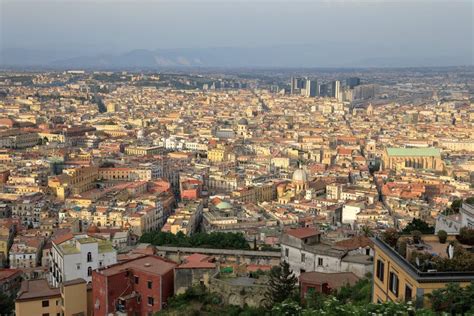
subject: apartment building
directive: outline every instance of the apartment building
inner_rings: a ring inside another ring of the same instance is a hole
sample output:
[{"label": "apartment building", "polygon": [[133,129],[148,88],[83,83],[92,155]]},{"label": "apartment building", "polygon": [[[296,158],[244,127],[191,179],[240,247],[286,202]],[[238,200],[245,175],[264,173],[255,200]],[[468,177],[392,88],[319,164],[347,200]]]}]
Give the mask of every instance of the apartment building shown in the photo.
[{"label": "apartment building", "polygon": [[81,278],[89,282],[92,280],[92,271],[102,267],[109,266],[117,262],[117,254],[110,241],[88,236],[87,234],[79,235],[66,234],[58,237],[52,241],[52,248],[50,254],[50,269],[48,277],[49,282],[54,286],[58,286],[64,282],[76,279]]}]

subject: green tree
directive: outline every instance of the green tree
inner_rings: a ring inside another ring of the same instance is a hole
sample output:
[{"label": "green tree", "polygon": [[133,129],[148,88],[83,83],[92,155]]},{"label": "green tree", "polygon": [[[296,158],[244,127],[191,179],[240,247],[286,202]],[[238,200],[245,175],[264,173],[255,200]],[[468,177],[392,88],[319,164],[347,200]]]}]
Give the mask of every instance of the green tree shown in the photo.
[{"label": "green tree", "polygon": [[290,270],[289,265],[286,261],[282,261],[279,266],[273,267],[270,272],[270,277],[268,285],[268,289],[265,296],[267,303],[271,306],[277,303],[280,303],[291,296],[295,290],[298,280],[294,273]]},{"label": "green tree", "polygon": [[423,234],[433,234],[434,232],[434,227],[427,224],[427,223],[420,219],[416,218],[415,218],[402,230],[402,234],[406,235],[410,234],[414,231],[419,231]]},{"label": "green tree", "polygon": [[0,292],[0,314],[3,315],[11,315],[13,312],[15,308],[14,305],[14,300],[10,297],[8,296],[4,293]]}]

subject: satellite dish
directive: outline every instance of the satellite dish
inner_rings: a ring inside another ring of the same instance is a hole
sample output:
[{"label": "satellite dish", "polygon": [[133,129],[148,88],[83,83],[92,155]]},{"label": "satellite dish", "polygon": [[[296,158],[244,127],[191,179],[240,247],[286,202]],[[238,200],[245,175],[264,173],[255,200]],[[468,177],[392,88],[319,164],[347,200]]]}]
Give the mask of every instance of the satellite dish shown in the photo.
[{"label": "satellite dish", "polygon": [[449,259],[452,259],[454,255],[454,246],[451,244],[450,244],[447,249],[447,251]]},{"label": "satellite dish", "polygon": [[415,262],[418,267],[420,266],[420,262],[419,257],[416,257]]}]

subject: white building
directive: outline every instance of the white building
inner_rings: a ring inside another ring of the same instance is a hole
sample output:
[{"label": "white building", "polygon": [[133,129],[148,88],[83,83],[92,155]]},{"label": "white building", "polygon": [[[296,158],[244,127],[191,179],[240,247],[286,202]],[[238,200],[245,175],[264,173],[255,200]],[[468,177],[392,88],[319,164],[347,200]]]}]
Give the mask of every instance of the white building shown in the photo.
[{"label": "white building", "polygon": [[49,282],[54,286],[58,286],[63,282],[79,278],[81,278],[89,282],[92,280],[92,271],[97,269],[117,263],[117,254],[110,241],[97,238],[91,237],[86,234],[78,235],[67,234],[58,237],[52,241],[52,248],[50,254],[50,266],[48,278]]},{"label": "white building", "polygon": [[435,234],[437,234],[439,230],[443,230],[452,235],[457,235],[462,227],[474,228],[474,205],[471,205],[464,202],[461,207],[458,214],[445,215],[441,214],[436,218]]},{"label": "white building", "polygon": [[357,214],[361,212],[365,207],[365,204],[360,202],[348,202],[344,204],[342,211],[342,223],[344,224],[348,224],[353,225],[357,218]]},{"label": "white building", "polygon": [[364,277],[367,273],[372,272],[373,264],[370,251],[366,254],[355,252],[346,247],[341,247],[321,242],[321,233],[314,228],[299,228],[289,230],[282,236],[281,245],[281,259],[289,263],[291,269],[297,277],[304,272],[316,271],[319,272],[352,272],[359,277]]}]

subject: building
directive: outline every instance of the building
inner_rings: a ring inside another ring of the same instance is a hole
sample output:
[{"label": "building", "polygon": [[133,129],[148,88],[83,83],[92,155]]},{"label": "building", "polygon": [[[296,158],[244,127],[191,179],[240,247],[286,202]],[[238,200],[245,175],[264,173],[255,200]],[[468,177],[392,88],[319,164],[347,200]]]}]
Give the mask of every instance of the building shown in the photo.
[{"label": "building", "polygon": [[152,315],[162,309],[166,303],[169,297],[173,295],[174,289],[174,270],[176,263],[160,257],[152,255],[145,255],[137,258],[113,265],[93,272],[92,282],[93,288],[94,315],[99,316],[103,316],[115,313],[121,313],[121,315]]},{"label": "building", "polygon": [[309,80],[309,78],[306,82],[306,84],[305,93],[306,97],[314,97],[318,96],[318,85],[316,80]]},{"label": "building", "polygon": [[[373,238],[375,254],[374,256],[373,287],[373,293],[372,302],[377,303],[389,301],[411,301],[416,302],[417,307],[421,307],[426,306],[429,302],[427,295],[436,289],[443,288],[449,283],[457,283],[461,286],[467,286],[474,281],[474,274],[472,271],[458,272],[454,271],[446,272],[431,270],[425,272],[420,270],[408,261],[405,257],[401,255],[393,248],[378,237]],[[431,253],[437,253],[438,256],[446,256],[446,248],[448,244],[443,245],[439,243],[437,235],[423,236],[424,247]],[[417,245],[419,249],[422,246]]]},{"label": "building", "polygon": [[175,268],[174,273],[174,294],[182,294],[189,288],[193,286],[200,285],[209,286],[209,281],[212,276],[218,272],[218,266],[214,257],[196,253],[186,257],[180,265]]},{"label": "building", "polygon": [[354,252],[346,247],[330,244],[321,240],[321,234],[317,229],[309,227],[290,229],[284,233],[281,239],[281,260],[288,262],[292,271],[298,276],[302,273],[311,271],[324,272],[352,272],[359,277],[363,277],[373,269],[373,263],[370,254]]},{"label": "building", "polygon": [[421,169],[429,169],[437,171],[442,171],[444,168],[444,164],[441,158],[441,154],[439,149],[431,147],[432,148],[386,148],[383,154],[383,168],[388,169],[401,170],[406,168]]},{"label": "building", "polygon": [[87,285],[85,280],[79,279],[64,282],[61,287],[51,287],[45,279],[37,280],[26,280],[21,284],[21,288],[15,302],[15,313],[17,316],[48,315],[54,316],[61,315],[67,316],[80,315],[89,315],[88,310]]},{"label": "building", "polygon": [[117,254],[110,241],[88,236],[87,234],[79,235],[66,234],[58,237],[52,241],[52,248],[50,254],[50,269],[48,277],[49,282],[54,286],[59,286],[61,283],[79,278],[86,280],[88,282],[92,281],[92,271],[102,267],[109,266],[117,262]]},{"label": "building", "polygon": [[457,235],[462,227],[467,227],[474,230],[474,205],[468,204],[467,202],[463,202],[458,214],[447,215],[440,213],[436,219],[435,231],[436,235],[441,229],[445,231],[451,235]]},{"label": "building", "polygon": [[314,272],[306,272],[302,273],[299,277],[299,282],[301,299],[303,300],[309,295],[316,292],[326,294],[331,294],[338,290],[342,287],[346,285],[355,285],[359,279],[355,274],[351,272],[329,273],[318,272],[312,271]]},{"label": "building", "polygon": [[352,89],[357,86],[360,85],[360,78],[356,77],[351,77],[346,79],[346,86],[347,86],[351,89]]}]

